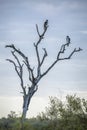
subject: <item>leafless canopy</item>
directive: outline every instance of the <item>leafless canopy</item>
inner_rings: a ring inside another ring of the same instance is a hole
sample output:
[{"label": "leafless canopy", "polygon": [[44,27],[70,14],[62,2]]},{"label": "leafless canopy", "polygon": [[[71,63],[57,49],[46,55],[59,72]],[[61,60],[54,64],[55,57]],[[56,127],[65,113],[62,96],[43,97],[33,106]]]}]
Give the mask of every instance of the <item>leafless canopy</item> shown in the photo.
[{"label": "leafless canopy", "polygon": [[[25,101],[26,97],[25,99],[26,95],[28,98],[27,107],[27,111],[28,109],[29,103],[31,98],[36,91],[37,91],[38,87],[38,83],[42,77],[46,75],[54,66],[58,61],[67,60],[71,58],[74,53],[79,52],[83,49],[80,48],[76,49],[76,48],[73,50],[72,51],[68,56],[69,57],[65,57],[61,58],[61,54],[64,54],[66,50],[70,45],[70,40],[69,38],[69,42],[65,43],[66,44],[61,45],[60,50],[59,50],[55,59],[53,63],[48,67],[46,71],[42,73],[41,71],[42,65],[43,65],[45,60],[48,55],[47,56],[47,52],[46,48],[43,48],[43,52],[44,52],[42,57],[40,57],[40,53],[39,46],[44,37],[46,32],[48,28],[48,20],[46,20],[43,25],[43,31],[44,32],[40,33],[37,23],[36,25],[36,29],[38,36],[38,41],[35,43],[34,44],[35,49],[36,53],[37,61],[38,65],[37,66],[37,75],[35,75],[34,70],[31,66],[28,58],[23,52],[16,48],[14,44],[10,45],[6,45],[6,48],[11,48],[12,51],[11,52],[16,61],[16,63],[14,60],[8,59],[6,60],[10,62],[14,65],[15,69],[15,71],[16,71],[19,77],[21,82],[21,86],[23,91],[24,97],[24,106],[22,107],[25,107]],[[26,88],[24,84],[23,73],[24,69],[23,69],[25,64],[26,68],[27,66],[27,70],[29,74],[29,81],[31,82],[31,86],[28,86],[28,91],[27,93]],[[22,64],[20,61],[20,57],[19,57],[20,55],[23,60]]]}]

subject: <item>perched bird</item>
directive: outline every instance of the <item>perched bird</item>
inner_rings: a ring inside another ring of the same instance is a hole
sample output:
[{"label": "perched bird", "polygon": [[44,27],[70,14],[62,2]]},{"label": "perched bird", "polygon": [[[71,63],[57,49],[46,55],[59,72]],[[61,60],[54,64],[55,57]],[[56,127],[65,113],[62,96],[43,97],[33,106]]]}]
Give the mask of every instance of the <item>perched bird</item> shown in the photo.
[{"label": "perched bird", "polygon": [[71,40],[69,36],[66,36],[66,43],[68,47],[70,43],[70,39]]},{"label": "perched bird", "polygon": [[48,21],[47,19],[44,23],[44,28],[45,30],[48,26]]}]

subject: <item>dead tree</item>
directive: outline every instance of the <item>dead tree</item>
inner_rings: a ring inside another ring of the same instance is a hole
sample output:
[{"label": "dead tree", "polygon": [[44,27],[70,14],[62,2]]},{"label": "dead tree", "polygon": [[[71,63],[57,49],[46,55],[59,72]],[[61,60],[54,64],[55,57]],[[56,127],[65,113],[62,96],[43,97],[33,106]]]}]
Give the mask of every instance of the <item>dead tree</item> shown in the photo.
[{"label": "dead tree", "polygon": [[[51,65],[47,68],[45,72],[42,73],[42,67],[47,56],[47,52],[46,48],[43,48],[43,55],[41,58],[40,53],[39,46],[44,37],[45,34],[48,28],[48,20],[46,20],[43,25],[43,31],[44,32],[40,33],[37,23],[36,25],[36,29],[38,36],[39,37],[37,42],[35,44],[34,42],[34,47],[36,52],[37,64],[38,62],[36,70],[37,71],[35,74],[35,68],[34,70],[32,66],[31,68],[30,62],[27,56],[20,50],[16,48],[14,44],[10,45],[6,45],[6,48],[11,48],[11,53],[13,56],[15,60],[7,59],[7,61],[8,61],[14,65],[15,69],[16,72],[20,79],[23,96],[23,107],[22,118],[24,119],[26,118],[26,114],[28,110],[28,108],[30,104],[31,99],[34,94],[38,89],[38,82],[53,68],[58,61],[69,60],[72,56],[74,53],[79,52],[83,49],[80,48],[72,50],[70,54],[66,57],[61,58],[61,56],[63,53],[64,55],[67,48],[70,44],[70,39],[68,35],[66,38],[66,43],[62,45],[61,44],[60,50],[59,50],[55,59]],[[24,84],[23,74],[24,70],[24,66],[26,66],[27,67],[28,75],[29,73],[28,78],[31,83],[30,82],[30,86],[26,85],[26,88]],[[23,59],[21,63],[20,58],[20,56]],[[29,89],[26,89],[27,88]]]}]

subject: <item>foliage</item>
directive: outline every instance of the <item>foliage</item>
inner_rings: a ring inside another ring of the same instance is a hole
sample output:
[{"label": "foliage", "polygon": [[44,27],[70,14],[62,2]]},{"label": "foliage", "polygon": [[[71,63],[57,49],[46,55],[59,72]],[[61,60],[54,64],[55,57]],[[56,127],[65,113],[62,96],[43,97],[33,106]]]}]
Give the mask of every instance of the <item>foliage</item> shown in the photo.
[{"label": "foliage", "polygon": [[38,115],[38,119],[42,120],[41,121],[46,119],[50,120],[51,123],[49,124],[50,130],[72,130],[70,129],[75,130],[86,130],[87,128],[87,100],[83,99],[80,98],[75,95],[73,96],[68,96],[70,95],[66,96],[66,100],[65,102],[61,101],[56,97],[50,97],[50,105],[46,108],[46,112],[44,113],[42,113]]},{"label": "foliage", "polygon": [[[50,102],[48,108],[47,106],[45,112],[40,113],[36,118],[26,119],[24,123],[24,130],[87,130],[87,100],[83,99],[80,98],[75,95],[71,96],[67,95],[66,97],[66,101],[62,101],[60,100],[56,97],[50,97]],[[20,125],[21,118],[17,117],[17,114],[15,112],[11,111],[7,118],[4,118],[0,119],[0,130],[20,130],[21,128],[21,123]]]}]

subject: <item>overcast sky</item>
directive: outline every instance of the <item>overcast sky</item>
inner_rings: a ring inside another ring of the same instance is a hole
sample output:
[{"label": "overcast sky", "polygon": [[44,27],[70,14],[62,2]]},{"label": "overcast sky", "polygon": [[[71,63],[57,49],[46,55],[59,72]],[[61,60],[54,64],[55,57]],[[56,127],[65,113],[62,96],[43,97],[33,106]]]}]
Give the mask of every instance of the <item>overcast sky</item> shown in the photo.
[{"label": "overcast sky", "polygon": [[[41,33],[42,32],[44,20],[48,19],[49,23],[49,27],[43,40],[41,46],[47,48],[48,53],[48,57],[45,62],[44,67],[46,69],[56,57],[56,55],[61,45],[65,43],[66,36],[69,35],[71,39],[71,47],[67,51],[68,55],[74,48],[82,47],[83,51],[74,55],[71,60],[59,62],[42,80],[39,84],[39,88],[32,101],[29,115],[30,114],[33,116],[38,112],[44,109],[47,103],[46,99],[50,96],[57,96],[62,97],[68,93],[77,93],[81,96],[86,97],[87,93],[87,0],[0,0],[0,117],[5,115],[11,110],[17,111],[21,111],[21,107],[22,107],[21,103],[22,99],[19,97],[23,97],[20,93],[21,89],[20,85],[20,81],[15,71],[13,66],[4,59],[8,58],[12,58],[10,50],[5,48],[5,44],[13,44],[27,55],[29,56],[30,62],[32,66],[36,66],[36,60],[34,48],[33,43],[38,40],[38,36],[36,30],[35,25],[38,24]],[[33,108],[36,107],[36,109]]]}]

